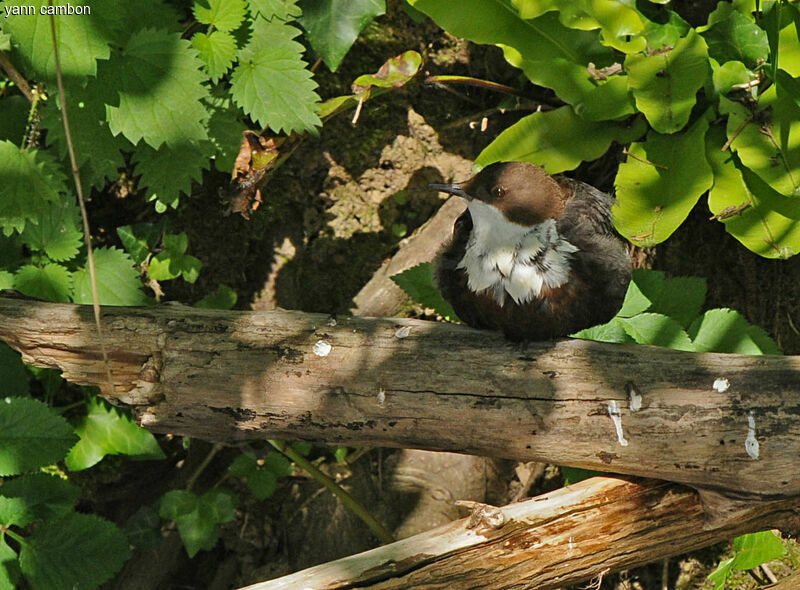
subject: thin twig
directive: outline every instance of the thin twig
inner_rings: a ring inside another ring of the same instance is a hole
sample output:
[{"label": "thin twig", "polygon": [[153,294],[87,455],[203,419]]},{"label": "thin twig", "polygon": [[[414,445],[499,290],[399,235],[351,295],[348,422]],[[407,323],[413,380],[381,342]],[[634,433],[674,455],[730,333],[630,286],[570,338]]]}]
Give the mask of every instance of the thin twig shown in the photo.
[{"label": "thin twig", "polygon": [[665,169],[669,169],[668,166],[660,164],[655,163],[644,158],[638,156],[630,152],[627,148],[623,148],[623,154],[631,157],[643,163],[659,168]]},{"label": "thin twig", "polygon": [[[114,386],[101,324],[101,312],[97,287],[97,282],[88,216],[83,195],[82,185],[69,123],[66,100],[60,64],[55,22],[55,18],[51,11],[50,20],[57,82],[62,118],[71,166],[83,223],[84,239],[87,249],[87,265],[89,270],[94,317],[98,335],[98,342],[100,347],[109,387],[109,394],[113,394]],[[52,8],[54,0],[48,0],[48,4]]]},{"label": "thin twig", "polygon": [[743,121],[733,134],[723,145],[720,149],[721,153],[727,150],[733,142],[744,129],[748,123],[752,120],[752,117],[748,117]]},{"label": "thin twig", "polygon": [[526,96],[523,92],[510,86],[490,81],[464,76],[435,75],[426,77],[425,83],[430,84],[442,85],[447,84],[459,84],[473,86],[513,95],[518,96]]},{"label": "thin twig", "polygon": [[191,491],[198,478],[220,450],[226,446],[224,443],[215,443],[201,463],[190,477],[186,485],[186,491]]},{"label": "thin twig", "polygon": [[272,446],[307,472],[315,479],[322,484],[360,518],[385,545],[394,542],[394,537],[388,530],[351,495],[304,457],[289,446],[280,441],[267,440]]},{"label": "thin twig", "polygon": [[34,97],[29,84],[8,59],[4,53],[0,52],[0,65],[9,77],[16,85],[29,102],[33,102]]}]

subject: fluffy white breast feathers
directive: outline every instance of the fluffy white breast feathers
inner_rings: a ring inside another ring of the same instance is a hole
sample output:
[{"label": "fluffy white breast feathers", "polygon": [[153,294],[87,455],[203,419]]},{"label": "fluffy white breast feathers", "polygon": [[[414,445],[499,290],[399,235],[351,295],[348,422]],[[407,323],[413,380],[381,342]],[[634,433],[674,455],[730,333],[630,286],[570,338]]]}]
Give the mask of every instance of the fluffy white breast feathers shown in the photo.
[{"label": "fluffy white breast feathers", "polygon": [[558,235],[555,219],[550,219],[535,226],[523,226],[509,221],[496,208],[474,199],[469,205],[473,226],[464,257],[458,266],[467,273],[469,290],[478,293],[491,289],[498,305],[503,306],[507,293],[518,304],[523,304],[540,295],[544,286],[550,289],[559,287],[568,280],[572,255],[578,248]]}]

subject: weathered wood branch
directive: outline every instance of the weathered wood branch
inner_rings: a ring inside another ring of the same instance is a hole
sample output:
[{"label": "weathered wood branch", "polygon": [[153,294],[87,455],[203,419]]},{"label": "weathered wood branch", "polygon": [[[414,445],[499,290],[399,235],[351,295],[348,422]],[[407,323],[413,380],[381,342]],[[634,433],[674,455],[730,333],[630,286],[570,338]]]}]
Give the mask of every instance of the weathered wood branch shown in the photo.
[{"label": "weathered wood branch", "polygon": [[[105,308],[103,322],[115,385],[109,392],[89,307],[0,298],[0,337],[22,353],[27,363],[61,369],[69,381],[100,386],[108,398],[132,405],[141,423],[150,429],[214,440],[273,437],[442,450],[535,460],[662,479],[763,499],[800,495],[800,357],[696,354],[635,345],[616,345],[574,340],[532,344],[523,350],[495,334],[458,326],[411,320],[342,318],[335,324],[325,315],[294,312],[224,312],[173,306],[150,308]],[[725,392],[712,388],[718,377],[731,384]],[[633,412],[631,403],[640,395],[641,409]]]},{"label": "weathered wood branch", "polygon": [[747,532],[775,527],[796,517],[797,499],[751,504],[741,511],[709,524],[704,519],[703,507],[696,492],[684,487],[656,480],[630,481],[622,479],[598,477],[522,502],[496,509],[474,510],[472,516],[386,546],[307,569],[281,578],[248,586],[245,590],[277,590],[303,588],[326,590],[349,588],[391,589],[422,588],[550,589],[578,583],[610,573],[701,548]]}]

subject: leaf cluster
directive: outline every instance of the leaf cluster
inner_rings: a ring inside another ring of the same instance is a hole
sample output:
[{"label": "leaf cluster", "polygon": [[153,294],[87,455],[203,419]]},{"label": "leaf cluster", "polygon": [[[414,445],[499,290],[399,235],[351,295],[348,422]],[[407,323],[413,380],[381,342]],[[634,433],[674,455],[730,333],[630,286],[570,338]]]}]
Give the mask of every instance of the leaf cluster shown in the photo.
[{"label": "leaf cluster", "polygon": [[662,2],[515,0],[465,0],[456,11],[447,0],[409,0],[411,5],[451,33],[478,43],[499,45],[507,61],[522,70],[531,83],[551,89],[564,106],[529,115],[500,134],[476,159],[476,169],[497,161],[527,161],[543,167],[552,174],[570,170],[605,153],[615,143],[625,145],[628,158],[619,168],[615,182],[617,197],[614,213],[616,229],[634,244],[647,247],[664,241],[679,227],[701,196],[708,192],[708,208],[729,233],[755,253],[769,258],[786,258],[800,250],[800,8],[786,0],[759,3],[747,0],[719,3],[703,26],[693,27]]}]

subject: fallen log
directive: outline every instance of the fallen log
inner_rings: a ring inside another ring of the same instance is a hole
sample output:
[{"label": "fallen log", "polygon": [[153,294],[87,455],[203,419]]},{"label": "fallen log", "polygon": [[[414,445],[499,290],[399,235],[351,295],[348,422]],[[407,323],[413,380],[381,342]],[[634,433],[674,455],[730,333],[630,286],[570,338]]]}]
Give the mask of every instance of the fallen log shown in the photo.
[{"label": "fallen log", "polygon": [[674,481],[743,497],[764,499],[800,496],[800,357],[696,354],[651,347],[570,340],[530,344],[524,350],[495,334],[459,326],[403,319],[334,318],[297,312],[227,312],[172,306],[145,308],[103,308],[103,324],[114,384],[107,383],[90,307],[0,297],[0,337],[22,353],[25,363],[61,369],[65,378],[76,383],[98,385],[110,400],[132,405],[139,422],[149,429],[213,440],[292,438],[350,445],[371,445],[442,450],[554,463]]},{"label": "fallen log", "polygon": [[798,499],[769,502],[754,502],[737,515],[718,520],[710,525],[704,519],[703,506],[695,491],[685,487],[654,480],[632,480],[598,477],[529,500],[499,508],[477,505],[470,516],[404,540],[268,581],[248,586],[244,590],[278,590],[302,588],[329,590],[358,587],[371,589],[442,588],[531,589],[546,590],[600,578],[608,573],[706,547],[744,533],[772,528],[793,520],[800,505]]}]

